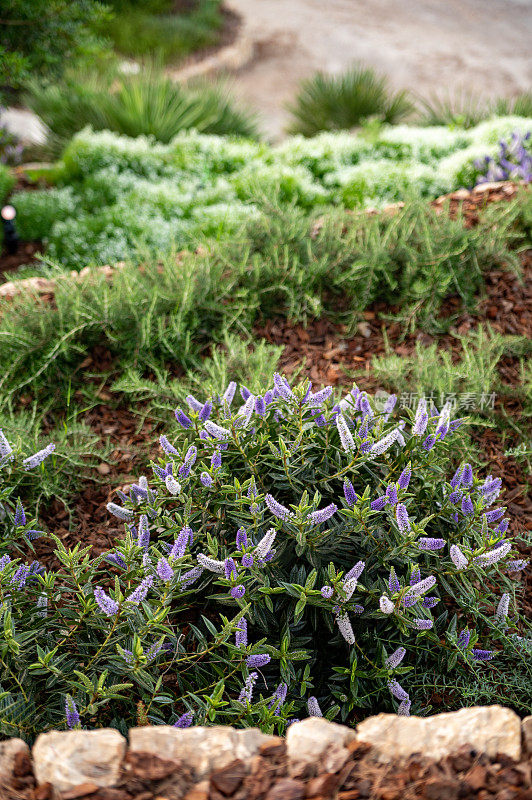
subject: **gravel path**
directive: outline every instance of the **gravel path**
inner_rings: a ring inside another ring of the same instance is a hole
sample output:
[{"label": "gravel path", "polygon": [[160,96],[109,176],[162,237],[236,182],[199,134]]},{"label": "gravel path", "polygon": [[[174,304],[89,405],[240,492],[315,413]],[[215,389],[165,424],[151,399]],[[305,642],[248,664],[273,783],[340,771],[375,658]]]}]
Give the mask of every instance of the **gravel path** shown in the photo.
[{"label": "gravel path", "polygon": [[359,60],[386,73],[395,87],[411,89],[425,96],[462,90],[482,96],[509,95],[532,86],[532,0],[230,0],[231,7],[243,18],[246,30],[258,43],[256,60],[234,77],[234,88],[237,95],[260,110],[264,132],[277,139],[288,119],[283,105],[294,96],[299,81],[319,69],[334,73]]}]

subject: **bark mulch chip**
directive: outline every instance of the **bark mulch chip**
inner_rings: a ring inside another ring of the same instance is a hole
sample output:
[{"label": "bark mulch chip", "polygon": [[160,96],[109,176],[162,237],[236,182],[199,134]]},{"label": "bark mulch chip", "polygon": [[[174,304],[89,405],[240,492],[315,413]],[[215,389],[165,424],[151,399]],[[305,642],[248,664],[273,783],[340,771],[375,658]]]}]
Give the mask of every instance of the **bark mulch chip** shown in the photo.
[{"label": "bark mulch chip", "polygon": [[369,746],[357,742],[345,762],[334,772],[324,772],[319,765],[309,765],[309,775],[290,775],[284,746],[273,752],[263,751],[247,764],[238,759],[211,774],[209,779],[197,782],[189,768],[180,762],[168,761],[147,753],[128,754],[119,781],[114,788],[99,788],[90,782],[54,795],[50,783],[36,786],[28,759],[22,774],[17,773],[11,786],[0,788],[2,800],[133,800],[286,800],[438,800],[532,800],[532,765],[530,757],[517,762],[503,755],[490,758],[465,746],[452,755],[436,761],[415,754],[406,761],[383,764],[376,761]]}]

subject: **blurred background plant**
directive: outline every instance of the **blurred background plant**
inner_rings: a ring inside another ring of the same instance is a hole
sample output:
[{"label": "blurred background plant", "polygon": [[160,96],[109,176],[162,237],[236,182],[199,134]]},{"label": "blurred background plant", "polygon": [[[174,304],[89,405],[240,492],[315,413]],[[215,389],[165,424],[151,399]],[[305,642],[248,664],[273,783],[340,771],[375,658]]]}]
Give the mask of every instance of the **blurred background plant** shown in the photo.
[{"label": "blurred background plant", "polygon": [[118,53],[132,58],[155,57],[165,63],[174,62],[185,57],[196,50],[217,44],[224,21],[220,0],[137,0],[106,0],[113,12],[109,20],[100,20],[95,26],[96,30],[110,39],[114,48]]},{"label": "blurred background plant", "polygon": [[208,84],[202,81],[185,87],[164,74],[162,67],[155,62],[142,64],[142,70],[138,74],[124,75],[113,69],[83,75],[73,71],[60,83],[44,85],[35,81],[29,82],[25,102],[43,120],[50,132],[45,149],[49,156],[57,156],[76,132],[87,126],[95,130],[108,130],[133,137],[147,135],[167,144],[179,131],[194,128],[200,132],[255,137],[257,130],[253,112],[238,106],[231,96],[229,88],[226,84]]},{"label": "blurred background plant", "polygon": [[299,133],[311,137],[320,131],[350,129],[373,117],[387,123],[397,123],[412,113],[414,106],[406,91],[393,92],[389,89],[387,79],[377,74],[373,69],[356,65],[340,75],[330,75],[320,72],[302,82],[298,95],[288,107],[292,117],[289,132],[295,134]]}]

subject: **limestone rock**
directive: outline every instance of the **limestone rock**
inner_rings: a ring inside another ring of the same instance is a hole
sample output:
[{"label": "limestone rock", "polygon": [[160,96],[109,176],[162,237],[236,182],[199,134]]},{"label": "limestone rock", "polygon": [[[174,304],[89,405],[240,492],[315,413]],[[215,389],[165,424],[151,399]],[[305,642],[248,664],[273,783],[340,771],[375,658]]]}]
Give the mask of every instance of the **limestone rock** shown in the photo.
[{"label": "limestone rock", "polygon": [[29,757],[29,749],[26,743],[22,740],[18,738],[13,738],[8,740],[0,742],[0,780],[8,783],[12,780],[16,757],[20,753],[24,756]]},{"label": "limestone rock", "polygon": [[111,787],[117,782],[125,753],[126,741],[115,729],[100,729],[91,731],[71,731],[59,732],[55,731],[39,735],[33,749],[34,771],[38,785],[49,782],[58,791],[64,792],[80,784],[93,783],[100,787]]},{"label": "limestone rock", "polygon": [[428,718],[406,717],[383,713],[365,720],[357,726],[357,736],[359,740],[371,744],[378,759],[384,761],[395,758],[405,758],[414,753],[421,753],[425,756],[437,759],[457,751],[462,745],[469,744],[476,750],[491,756],[501,753],[518,760],[521,754],[521,725],[518,716],[509,709],[498,706],[464,708],[459,711],[440,714]]},{"label": "limestone rock", "polygon": [[252,756],[256,754],[260,746],[268,742],[275,741],[276,737],[268,736],[255,729],[249,729],[237,731],[230,727],[218,726],[208,727],[193,727],[181,729],[170,726],[147,726],[131,729],[129,733],[130,752],[145,752],[154,754],[164,759],[182,761],[193,770],[199,780],[209,775],[212,771],[221,769],[236,759],[240,759],[247,764]]},{"label": "limestone rock", "polygon": [[523,746],[525,754],[529,754],[532,755],[532,716],[526,716],[522,721]]},{"label": "limestone rock", "polygon": [[[356,737],[355,731],[347,727],[326,720],[320,717],[310,717],[300,722],[294,723],[288,728],[286,737],[287,749],[291,774],[298,773],[303,765],[309,764],[315,766],[329,752],[333,752],[336,760],[340,760],[343,764],[346,760],[341,758],[347,744]],[[331,765],[327,765],[327,771],[332,771]]]}]

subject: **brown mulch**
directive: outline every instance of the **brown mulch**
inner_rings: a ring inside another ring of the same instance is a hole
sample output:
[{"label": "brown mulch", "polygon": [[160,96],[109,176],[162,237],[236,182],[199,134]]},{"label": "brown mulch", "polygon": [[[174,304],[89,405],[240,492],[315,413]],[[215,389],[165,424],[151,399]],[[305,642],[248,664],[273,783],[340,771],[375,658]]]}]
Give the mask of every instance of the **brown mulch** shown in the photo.
[{"label": "brown mulch", "polygon": [[289,771],[284,740],[262,745],[259,754],[248,764],[238,759],[212,773],[208,779],[197,783],[187,765],[174,761],[168,761],[147,753],[128,753],[119,781],[114,788],[98,788],[95,784],[87,783],[54,795],[50,784],[35,785],[29,759],[20,757],[15,769],[16,775],[13,785],[0,792],[3,800],[116,800],[240,800],[342,800],[466,800],[532,800],[531,759],[523,757],[519,763],[500,753],[494,758],[478,753],[466,746],[451,755],[437,761],[414,755],[405,761],[382,764],[376,761],[368,744],[353,741],[341,757],[331,758],[326,772],[322,765],[307,765],[298,772]]},{"label": "brown mulch", "polygon": [[0,252],[0,283],[6,280],[7,274],[16,270],[21,266],[30,264],[39,263],[36,257],[36,253],[42,253],[43,248],[41,241],[31,241],[29,242],[21,242],[16,253],[12,254],[7,253],[4,247]]}]

